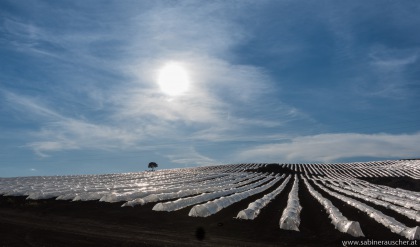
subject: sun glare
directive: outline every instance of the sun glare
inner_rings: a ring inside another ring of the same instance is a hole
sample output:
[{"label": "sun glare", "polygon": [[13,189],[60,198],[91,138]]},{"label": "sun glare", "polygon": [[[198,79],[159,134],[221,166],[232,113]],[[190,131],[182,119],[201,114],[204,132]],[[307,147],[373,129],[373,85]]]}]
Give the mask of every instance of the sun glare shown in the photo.
[{"label": "sun glare", "polygon": [[187,71],[180,65],[176,63],[171,63],[166,65],[159,71],[157,84],[158,83],[163,93],[172,96],[177,96],[182,94],[188,91],[190,82]]}]

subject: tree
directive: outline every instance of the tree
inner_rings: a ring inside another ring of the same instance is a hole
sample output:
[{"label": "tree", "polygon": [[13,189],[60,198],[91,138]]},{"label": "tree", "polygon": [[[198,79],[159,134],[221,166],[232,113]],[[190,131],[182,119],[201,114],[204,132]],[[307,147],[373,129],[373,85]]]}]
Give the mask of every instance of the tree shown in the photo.
[{"label": "tree", "polygon": [[153,169],[151,170],[154,171],[154,169],[158,167],[158,164],[155,162],[151,162],[148,164],[148,168],[149,168]]}]

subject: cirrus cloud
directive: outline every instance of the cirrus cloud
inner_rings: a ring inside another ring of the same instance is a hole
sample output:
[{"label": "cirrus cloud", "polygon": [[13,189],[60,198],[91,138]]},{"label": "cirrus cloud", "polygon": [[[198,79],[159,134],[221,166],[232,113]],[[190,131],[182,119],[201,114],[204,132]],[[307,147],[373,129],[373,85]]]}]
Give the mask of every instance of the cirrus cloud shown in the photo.
[{"label": "cirrus cloud", "polygon": [[236,156],[238,160],[256,160],[290,162],[332,162],[354,157],[366,157],[375,158],[379,157],[388,158],[408,158],[417,157],[420,152],[420,133],[410,134],[369,134],[347,133],[341,133],[337,134],[322,134],[311,136],[303,136],[292,138],[288,142],[273,144],[258,145],[238,152]]}]

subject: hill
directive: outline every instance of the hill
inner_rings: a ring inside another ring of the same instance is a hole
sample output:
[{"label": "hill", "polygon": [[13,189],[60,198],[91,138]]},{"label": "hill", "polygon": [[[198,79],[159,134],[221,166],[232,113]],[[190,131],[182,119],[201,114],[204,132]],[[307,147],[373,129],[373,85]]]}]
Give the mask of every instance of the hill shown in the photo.
[{"label": "hill", "polygon": [[420,195],[419,188],[420,160],[394,160],[392,161],[347,163],[337,164],[237,164],[133,173],[74,176],[0,178],[0,218],[1,246],[224,246],[342,246],[343,241],[417,241],[420,237],[419,223]]}]

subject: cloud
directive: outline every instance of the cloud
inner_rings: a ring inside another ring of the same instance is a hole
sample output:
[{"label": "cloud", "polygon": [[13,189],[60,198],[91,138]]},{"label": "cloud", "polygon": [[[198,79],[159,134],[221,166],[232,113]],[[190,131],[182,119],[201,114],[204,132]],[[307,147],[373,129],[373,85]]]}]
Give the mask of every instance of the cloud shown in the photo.
[{"label": "cloud", "polygon": [[183,147],[172,147],[171,149],[158,151],[160,152],[162,156],[166,157],[172,162],[178,164],[180,164],[192,166],[201,166],[214,165],[220,163],[216,160],[199,153],[194,147],[189,146],[185,146]]},{"label": "cloud", "polygon": [[16,94],[5,90],[1,90],[0,92],[3,94],[6,101],[13,108],[18,111],[23,110],[28,113],[29,113],[47,118],[63,119],[61,118],[64,118],[55,112],[47,108],[42,106],[42,104],[39,99],[26,97],[22,96]]},{"label": "cloud", "polygon": [[76,119],[61,115],[38,100],[33,98],[8,92],[3,92],[8,103],[17,112],[23,113],[24,116],[40,124],[42,129],[36,131],[32,130],[23,134],[31,138],[26,140],[29,142],[24,146],[33,149],[36,154],[43,157],[48,157],[47,152],[81,149],[117,149],[132,146],[142,138],[142,133],[128,131],[117,127],[107,125],[91,123],[86,120],[80,119]]},{"label": "cloud", "polygon": [[79,149],[78,145],[74,143],[70,143],[63,141],[43,141],[39,142],[33,142],[26,145],[28,147],[32,149],[39,156],[44,158],[49,157],[49,155],[45,153],[47,152],[69,150]]},{"label": "cloud", "polygon": [[345,133],[339,134],[323,134],[311,136],[303,136],[290,139],[290,141],[282,143],[258,145],[238,152],[236,156],[238,160],[255,160],[266,161],[289,162],[332,162],[347,158],[367,157],[376,158],[403,158],[416,157],[420,151],[420,133],[410,134],[367,134]]},{"label": "cloud", "polygon": [[359,84],[358,92],[362,95],[370,97],[380,97],[384,98],[404,100],[415,95],[409,90],[411,90],[409,85],[417,84],[410,75],[409,67],[414,66],[418,63],[418,59],[419,49],[417,48],[408,49],[404,48],[391,48],[381,45],[383,46],[373,46],[369,54],[369,59],[366,65],[369,70],[368,76],[363,83]]},{"label": "cloud", "polygon": [[[412,73],[419,64],[418,56],[420,51],[418,46],[410,44],[411,42],[418,43],[419,36],[411,31],[419,20],[418,15],[413,11],[416,7],[412,6],[395,4],[386,4],[379,7],[373,3],[363,4],[350,2],[346,4],[346,8],[338,7],[332,16],[336,16],[330,20],[330,24],[337,40],[338,52],[335,59],[347,66],[343,72],[350,71],[348,75],[341,74],[341,80],[345,80],[354,90],[349,91],[354,93],[354,97],[361,97],[361,100],[371,99],[375,100],[382,99],[405,101],[417,95],[412,92],[412,85],[417,84]],[[347,50],[348,57],[340,57],[340,50]],[[362,10],[363,14],[354,17],[355,9]],[[348,39],[340,39],[343,33]]]},{"label": "cloud", "polygon": [[381,54],[377,52],[373,52],[369,55],[372,57],[372,65],[378,66],[379,67],[383,67],[387,69],[395,69],[399,68],[415,63],[418,59],[418,52],[417,50],[409,49],[411,50],[403,51],[396,51],[394,50],[390,55],[387,51],[386,54]]},{"label": "cloud", "polygon": [[170,54],[176,51],[205,54],[220,57],[225,57],[229,54],[232,47],[244,41],[247,37],[247,35],[242,27],[232,20],[240,13],[240,9],[248,4],[241,6],[234,3],[182,1],[175,5],[169,4],[157,4],[141,14],[134,16],[135,28],[143,31],[132,41],[142,40],[143,42],[134,45],[141,45],[143,51],[149,51],[160,56]]}]

